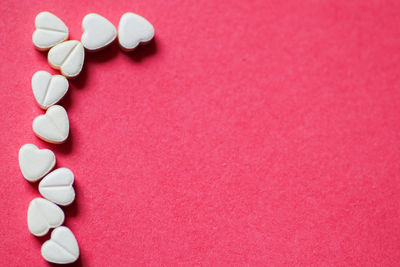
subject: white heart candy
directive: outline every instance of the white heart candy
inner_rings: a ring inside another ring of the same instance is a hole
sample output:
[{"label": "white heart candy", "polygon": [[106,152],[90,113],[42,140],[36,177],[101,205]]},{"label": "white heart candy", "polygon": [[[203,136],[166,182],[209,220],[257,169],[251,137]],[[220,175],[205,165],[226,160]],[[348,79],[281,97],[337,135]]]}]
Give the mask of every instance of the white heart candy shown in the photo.
[{"label": "white heart candy", "polygon": [[51,66],[56,69],[60,70],[62,74],[68,78],[72,78],[77,76],[81,72],[83,65],[85,56],[83,47],[81,42],[74,40],[70,40],[72,41],[67,41],[59,44],[50,49],[48,56],[48,61]]},{"label": "white heart candy", "polygon": [[74,235],[70,229],[64,226],[60,226],[53,230],[51,234],[51,238],[42,245],[41,250],[42,257],[47,261],[52,263],[65,264],[75,262],[79,257],[79,247],[76,239]]},{"label": "white heart candy", "polygon": [[68,90],[69,85],[68,81],[64,76],[60,75],[52,75],[45,71],[37,71],[32,77],[31,83],[34,96],[39,105],[42,109],[46,109],[51,106],[55,104],[65,95]]},{"label": "white heart candy", "polygon": [[118,40],[121,48],[127,51],[131,51],[135,49],[140,43],[146,43],[150,41],[154,36],[154,28],[152,24],[144,18],[134,13],[129,12],[122,15],[120,20],[118,28]]},{"label": "white heart candy", "polygon": [[57,204],[64,206],[71,204],[75,198],[75,192],[72,185],[74,181],[74,176],[71,170],[67,168],[60,168],[53,171],[43,178],[39,185],[39,191],[42,196],[51,201]]},{"label": "white heart candy", "polygon": [[32,127],[35,134],[41,139],[47,142],[56,144],[63,143],[68,138],[69,132],[69,123],[68,116],[64,108],[58,105],[54,105],[47,109],[46,114],[36,117],[33,122]]},{"label": "white heart candy", "polygon": [[92,13],[85,16],[82,22],[82,26],[83,32],[81,39],[82,44],[87,50],[92,51],[97,51],[105,47],[114,41],[117,35],[117,31],[114,25],[104,17],[94,13]]},{"label": "white heart candy", "polygon": [[20,148],[19,153],[19,163],[21,171],[25,179],[31,182],[37,181],[44,176],[55,166],[56,160],[54,153],[50,150],[46,149],[40,149],[32,144],[25,144]]},{"label": "white heart candy", "polygon": [[49,12],[41,12],[36,16],[35,21],[35,25],[36,29],[32,36],[32,40],[37,49],[43,51],[47,50],[52,47],[68,39],[69,32],[67,27],[62,20],[53,14]]},{"label": "white heart candy", "polygon": [[41,198],[34,198],[30,203],[28,210],[27,217],[28,227],[31,233],[36,236],[41,236],[46,235],[50,228],[54,228],[60,226],[64,221],[65,217],[64,213],[60,207],[53,203],[45,199]]}]

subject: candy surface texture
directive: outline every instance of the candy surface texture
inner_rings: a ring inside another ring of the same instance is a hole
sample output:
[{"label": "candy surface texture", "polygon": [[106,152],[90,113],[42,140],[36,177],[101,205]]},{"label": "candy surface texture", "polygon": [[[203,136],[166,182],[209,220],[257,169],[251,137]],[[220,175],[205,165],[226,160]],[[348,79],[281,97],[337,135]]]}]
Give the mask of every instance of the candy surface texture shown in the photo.
[{"label": "candy surface texture", "polygon": [[45,11],[38,14],[35,19],[35,25],[36,29],[32,36],[32,40],[34,44],[38,50],[45,51],[54,46],[68,39],[69,32],[67,27],[62,20],[53,14]]},{"label": "candy surface texture", "polygon": [[69,123],[68,116],[64,108],[58,105],[54,105],[47,109],[46,114],[36,117],[33,122],[32,127],[35,134],[41,139],[48,142],[56,144],[62,143],[68,138],[69,132]]},{"label": "candy surface texture", "polygon": [[56,69],[60,70],[62,74],[68,78],[72,78],[77,76],[82,71],[85,55],[83,46],[81,42],[74,40],[70,40],[72,41],[67,41],[59,44],[50,49],[48,56],[48,61],[51,66]]},{"label": "candy surface texture", "polygon": [[19,165],[24,178],[31,182],[37,181],[48,173],[54,166],[56,162],[56,159],[54,154],[51,150],[47,149],[40,149],[32,144],[25,144],[20,148],[19,153]]},{"label": "candy surface texture", "polygon": [[51,234],[51,238],[42,245],[41,250],[42,257],[47,261],[53,263],[64,264],[71,263],[75,261],[79,258],[79,247],[76,239],[74,235],[70,229],[64,226],[60,226],[53,230]]},{"label": "candy surface texture", "polygon": [[67,93],[69,86],[68,80],[64,76],[60,75],[52,75],[45,71],[37,71],[32,77],[31,83],[34,96],[37,102],[42,109],[46,109],[55,104],[62,99],[63,96]]},{"label": "candy surface texture", "polygon": [[44,177],[39,184],[39,191],[42,196],[51,201],[57,204],[65,206],[71,204],[75,198],[75,192],[73,187],[74,177],[72,171],[67,168],[60,168],[53,171]]},{"label": "candy surface texture", "polygon": [[120,20],[118,28],[118,39],[120,47],[125,50],[128,51],[134,50],[140,43],[146,43],[153,39],[154,35],[154,28],[152,24],[144,18],[134,13],[130,12],[123,14]]},{"label": "candy surface texture", "polygon": [[41,198],[34,198],[30,203],[28,210],[27,217],[28,227],[31,233],[36,236],[41,236],[46,235],[50,228],[59,227],[64,221],[65,217],[64,213],[60,207],[53,203],[45,199]]},{"label": "candy surface texture", "polygon": [[87,50],[92,51],[96,51],[101,49],[107,46],[114,41],[117,35],[117,31],[115,27],[112,23],[102,16],[94,13],[90,13],[83,18],[82,25],[83,33],[81,39],[82,44]]}]

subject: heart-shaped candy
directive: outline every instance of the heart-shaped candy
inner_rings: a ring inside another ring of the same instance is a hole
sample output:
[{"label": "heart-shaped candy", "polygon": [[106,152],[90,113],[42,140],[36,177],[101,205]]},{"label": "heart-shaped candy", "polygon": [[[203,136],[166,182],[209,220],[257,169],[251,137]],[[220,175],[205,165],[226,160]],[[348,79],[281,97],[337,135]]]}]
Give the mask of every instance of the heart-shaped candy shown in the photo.
[{"label": "heart-shaped candy", "polygon": [[32,36],[32,40],[34,44],[38,50],[45,51],[54,46],[68,39],[69,32],[67,27],[62,20],[53,14],[49,12],[41,12],[36,16],[35,21],[35,25],[36,29]]},{"label": "heart-shaped candy", "polygon": [[144,18],[134,13],[128,12],[121,16],[118,28],[118,39],[120,46],[123,50],[130,51],[134,50],[140,43],[146,43],[152,40],[154,36],[154,28],[152,24]]},{"label": "heart-shaped candy", "polygon": [[68,116],[64,108],[58,105],[54,105],[47,109],[46,114],[36,117],[33,122],[32,127],[35,134],[41,139],[47,142],[56,144],[63,143],[68,138],[69,132],[69,123]]},{"label": "heart-shaped candy", "polygon": [[71,170],[67,168],[60,168],[53,171],[44,177],[39,184],[38,188],[41,195],[47,199],[57,204],[64,206],[71,204],[75,198],[75,193],[74,189],[72,185],[74,181],[74,176]]},{"label": "heart-shaped candy", "polygon": [[92,51],[97,51],[105,47],[114,41],[117,35],[117,31],[115,27],[112,23],[102,16],[94,13],[90,13],[83,18],[82,25],[83,33],[81,39],[82,44],[87,50]]},{"label": "heart-shaped candy", "polygon": [[70,229],[64,226],[60,226],[53,230],[51,234],[51,238],[42,245],[41,250],[42,257],[47,261],[52,263],[65,264],[71,263],[76,261],[79,257],[79,247],[76,239],[74,235]]},{"label": "heart-shaped candy", "polygon": [[60,75],[52,75],[45,71],[37,71],[32,77],[31,83],[34,96],[37,102],[42,109],[46,109],[51,106],[55,104],[65,95],[68,90],[69,85],[68,81],[64,76]]},{"label": "heart-shaped candy", "polygon": [[50,49],[48,56],[48,61],[51,66],[56,69],[60,70],[62,74],[68,78],[72,78],[77,76],[81,72],[83,65],[85,56],[83,47],[81,42],[74,40],[70,40],[72,41],[67,41],[59,44]]},{"label": "heart-shaped candy", "polygon": [[46,235],[50,228],[54,228],[60,226],[64,221],[65,217],[64,213],[60,207],[53,203],[45,199],[41,198],[34,198],[30,203],[28,210],[27,217],[28,227],[31,233],[36,236],[41,236]]},{"label": "heart-shaped candy", "polygon": [[55,166],[56,160],[54,153],[50,150],[46,149],[40,149],[32,144],[25,144],[20,148],[19,153],[19,163],[21,171],[23,175],[28,181],[33,182],[38,180],[44,176]]}]

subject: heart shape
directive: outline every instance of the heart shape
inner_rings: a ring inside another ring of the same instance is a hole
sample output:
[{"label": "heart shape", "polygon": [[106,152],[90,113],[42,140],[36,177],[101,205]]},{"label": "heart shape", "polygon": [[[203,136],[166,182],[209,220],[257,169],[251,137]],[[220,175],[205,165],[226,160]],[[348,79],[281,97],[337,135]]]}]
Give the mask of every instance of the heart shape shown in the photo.
[{"label": "heart shape", "polygon": [[71,170],[67,168],[60,168],[53,171],[44,177],[39,184],[38,188],[41,195],[45,198],[57,204],[64,206],[71,204],[75,198],[75,193],[74,189],[72,185],[74,181],[74,176]]},{"label": "heart shape", "polygon": [[25,144],[20,148],[19,153],[19,165],[24,178],[31,182],[37,181],[48,173],[54,166],[56,162],[56,159],[54,154],[51,150],[47,149],[40,149],[36,146],[32,144]]},{"label": "heart shape", "polygon": [[79,257],[79,247],[76,239],[74,235],[70,229],[64,226],[60,226],[53,230],[50,240],[48,240],[42,245],[41,250],[42,257],[49,262],[61,264],[65,264],[75,262]]},{"label": "heart shape", "polygon": [[152,40],[154,36],[154,28],[152,24],[144,18],[139,15],[129,12],[121,16],[118,28],[118,38],[119,44],[122,49],[127,51],[131,51],[135,49],[140,43],[146,43]]},{"label": "heart shape", "polygon": [[37,102],[42,109],[46,109],[55,104],[65,95],[68,90],[69,85],[68,81],[64,76],[60,75],[52,75],[45,71],[37,71],[32,77],[31,83],[34,96]]},{"label": "heart shape", "polygon": [[64,213],[60,207],[53,203],[45,199],[41,198],[35,198],[30,202],[28,210],[27,217],[28,227],[31,233],[36,236],[42,236],[48,233],[50,228],[54,228],[60,226],[64,221],[65,217]]},{"label": "heart shape", "polygon": [[105,47],[114,41],[117,35],[117,31],[115,27],[112,23],[102,16],[94,13],[90,13],[83,18],[82,25],[83,33],[81,39],[82,44],[87,50],[92,51],[97,51]]},{"label": "heart shape", "polygon": [[68,39],[69,32],[67,27],[62,20],[53,14],[49,12],[41,12],[36,16],[35,21],[35,25],[36,29],[32,36],[32,40],[34,44],[38,50],[45,51],[54,46]]},{"label": "heart shape", "polygon": [[82,71],[85,55],[83,46],[81,42],[74,40],[70,40],[72,41],[68,41],[58,44],[51,48],[48,54],[48,61],[51,66],[56,69],[60,70],[62,74],[68,78],[73,78],[77,76]]},{"label": "heart shape", "polygon": [[36,117],[33,122],[32,127],[35,134],[41,139],[47,142],[56,144],[63,143],[68,138],[69,132],[69,123],[68,116],[65,110],[62,106],[54,105],[47,109],[46,114]]}]

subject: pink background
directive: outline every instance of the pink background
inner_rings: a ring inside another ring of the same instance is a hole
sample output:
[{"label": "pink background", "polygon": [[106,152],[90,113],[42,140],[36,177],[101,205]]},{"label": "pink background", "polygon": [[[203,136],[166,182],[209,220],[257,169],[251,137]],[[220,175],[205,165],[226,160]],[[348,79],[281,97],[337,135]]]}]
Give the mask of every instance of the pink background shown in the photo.
[{"label": "pink background", "polygon": [[[400,1],[316,1],[219,0],[197,1],[118,1],[91,0],[87,1],[19,1],[3,0],[0,6],[0,110],[1,114],[0,157],[0,266],[49,266],[40,256],[40,246],[49,237],[37,238],[28,233],[26,214],[30,200],[38,196],[37,185],[26,182],[20,172],[17,158],[19,147],[28,142],[56,152],[57,167],[67,167],[75,172],[77,197],[75,203],[66,209],[66,224],[76,234],[82,254],[76,266],[225,266],[229,265],[308,266],[396,266],[400,260]],[[70,90],[62,103],[70,117],[71,135],[66,145],[49,145],[37,139],[31,129],[32,120],[42,112],[36,104],[31,91],[30,80],[34,71],[43,70],[58,73],[47,65],[46,54],[35,51],[31,39],[36,14],[43,10],[52,11],[69,26],[71,39],[81,39],[81,19],[89,12],[100,13],[117,26],[123,12],[131,11],[143,15],[155,25],[156,41],[129,54],[122,53],[116,44],[102,52],[88,55],[81,75],[70,83]]]}]

